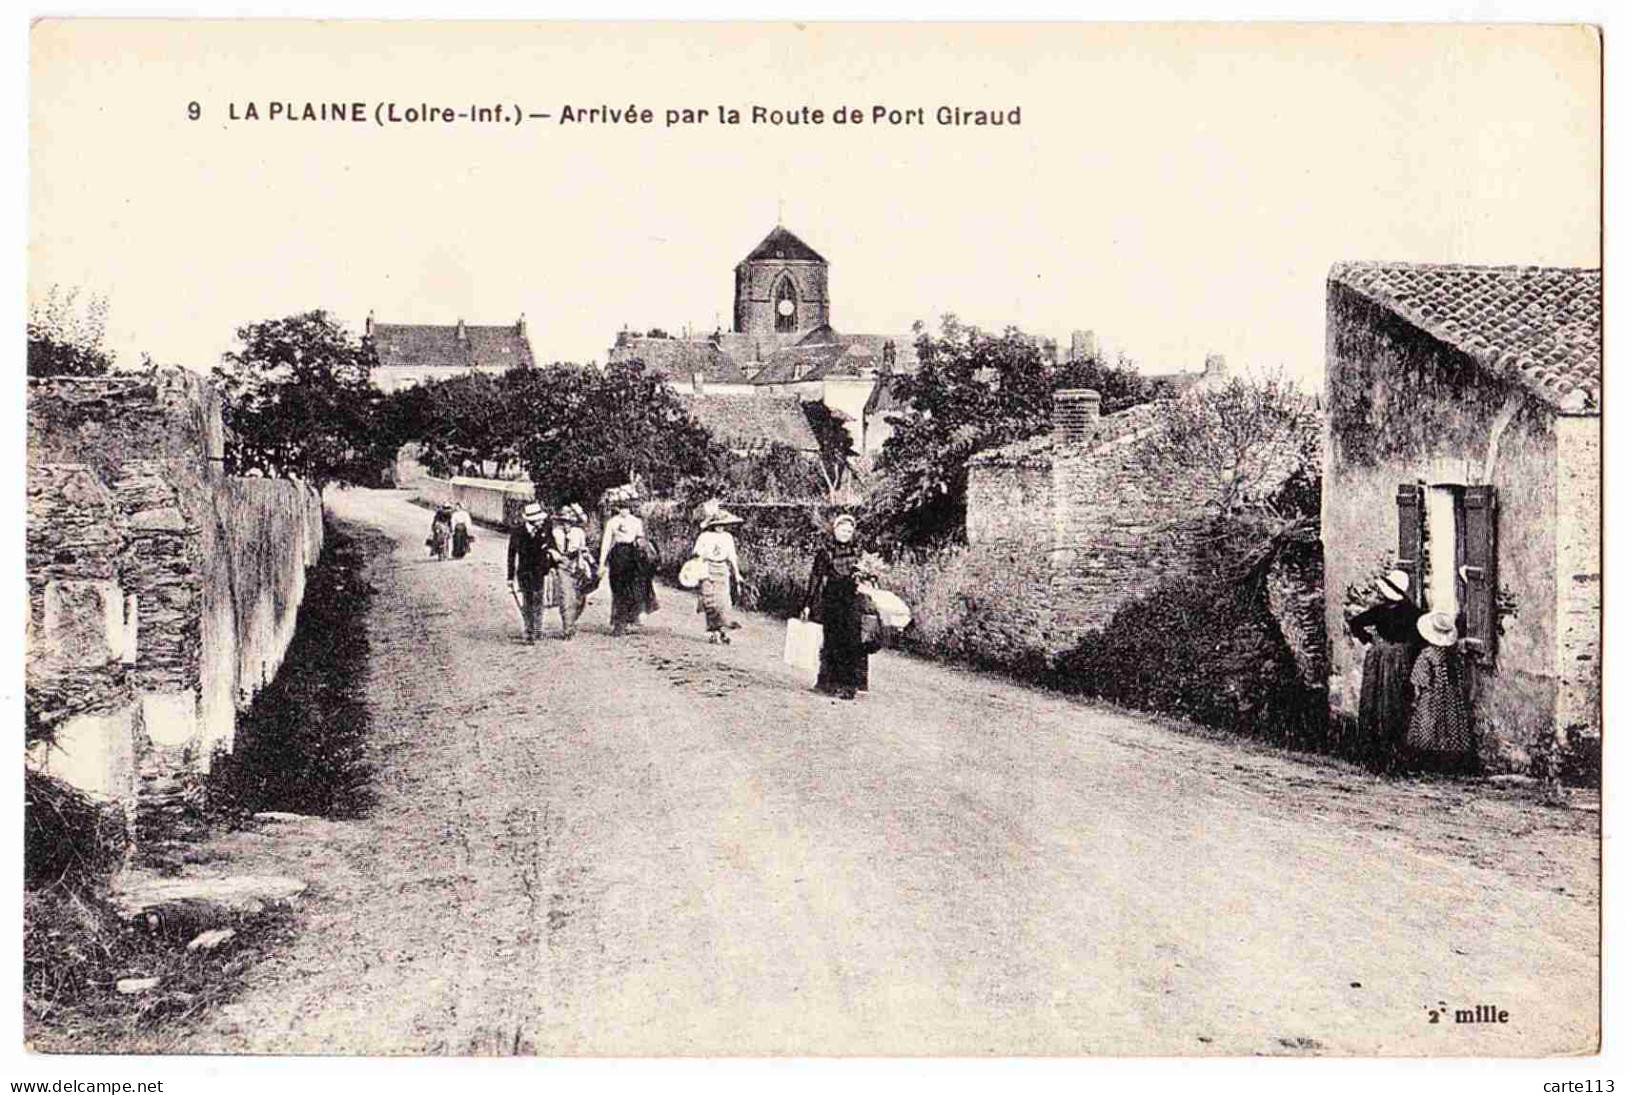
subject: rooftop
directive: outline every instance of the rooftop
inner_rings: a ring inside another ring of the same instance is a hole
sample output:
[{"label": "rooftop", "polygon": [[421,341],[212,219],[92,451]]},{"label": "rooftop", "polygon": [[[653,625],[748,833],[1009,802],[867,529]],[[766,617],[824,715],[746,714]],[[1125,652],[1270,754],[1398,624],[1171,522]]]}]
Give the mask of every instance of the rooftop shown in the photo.
[{"label": "rooftop", "polygon": [[685,408],[696,421],[707,428],[720,443],[735,449],[759,449],[777,443],[811,454],[820,450],[799,399],[792,396],[738,395],[734,396],[678,396]]},{"label": "rooftop", "polygon": [[1487,371],[1515,380],[1564,414],[1600,415],[1601,345],[1601,273],[1599,269],[1350,262],[1334,265],[1327,280],[1367,297],[1434,338],[1464,352]]},{"label": "rooftop", "polygon": [[745,258],[743,262],[764,261],[808,261],[827,265],[826,260],[802,240],[781,225],[774,228]]},{"label": "rooftop", "polygon": [[433,366],[450,366],[502,371],[515,366],[532,367],[534,362],[528,339],[519,325],[489,326],[453,325],[410,325],[375,323],[370,327],[380,366],[421,368]]}]

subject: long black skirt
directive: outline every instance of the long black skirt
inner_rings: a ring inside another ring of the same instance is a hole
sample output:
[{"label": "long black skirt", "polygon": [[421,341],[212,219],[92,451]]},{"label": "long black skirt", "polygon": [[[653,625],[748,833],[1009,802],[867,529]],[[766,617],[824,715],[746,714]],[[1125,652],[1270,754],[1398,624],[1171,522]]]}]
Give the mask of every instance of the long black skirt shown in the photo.
[{"label": "long black skirt", "polygon": [[652,580],[642,553],[634,543],[619,543],[612,547],[607,558],[608,579],[611,592],[611,625],[618,626],[636,623],[641,614],[654,610]]},{"label": "long black skirt", "polygon": [[861,607],[855,581],[832,578],[826,583],[820,607],[824,636],[816,687],[823,691],[867,690],[869,656],[863,645],[861,627]]},{"label": "long black skirt", "polygon": [[1368,650],[1363,664],[1359,713],[1359,729],[1364,762],[1373,769],[1384,770],[1392,765],[1402,749],[1410,714],[1410,678],[1416,652],[1412,645],[1377,638]]}]

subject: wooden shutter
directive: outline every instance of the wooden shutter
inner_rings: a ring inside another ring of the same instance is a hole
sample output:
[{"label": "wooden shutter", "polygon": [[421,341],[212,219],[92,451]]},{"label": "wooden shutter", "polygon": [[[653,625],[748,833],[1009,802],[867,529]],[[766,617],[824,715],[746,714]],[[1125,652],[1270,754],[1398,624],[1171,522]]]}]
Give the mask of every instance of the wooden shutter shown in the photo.
[{"label": "wooden shutter", "polygon": [[1418,605],[1423,605],[1422,590],[1421,539],[1422,505],[1422,488],[1415,484],[1401,484],[1397,491],[1398,535],[1396,567],[1409,575],[1411,586],[1411,600]]},{"label": "wooden shutter", "polygon": [[1462,520],[1463,530],[1460,574],[1463,592],[1463,646],[1483,663],[1492,664],[1495,656],[1497,629],[1495,598],[1496,586],[1496,499],[1494,486],[1468,486],[1463,491]]}]

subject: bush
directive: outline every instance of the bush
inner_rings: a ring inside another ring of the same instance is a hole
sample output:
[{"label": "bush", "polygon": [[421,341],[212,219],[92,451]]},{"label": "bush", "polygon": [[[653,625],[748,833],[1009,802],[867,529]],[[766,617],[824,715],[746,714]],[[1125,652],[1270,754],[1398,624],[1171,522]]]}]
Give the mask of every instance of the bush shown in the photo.
[{"label": "bush", "polygon": [[116,806],[100,805],[64,782],[25,768],[24,886],[32,888],[64,882],[75,885],[96,883],[119,867],[129,844],[122,811]]},{"label": "bush", "polygon": [[[785,617],[800,610],[814,554],[827,535],[827,521],[836,511],[857,512],[851,508],[820,503],[760,506],[724,504],[746,519],[744,524],[734,529],[745,582],[740,594],[740,607]],[[688,507],[668,504],[646,507],[643,516],[646,534],[661,556],[660,577],[674,585],[682,565],[689,558],[699,529]]]},{"label": "bush", "polygon": [[1049,657],[1033,637],[1046,634],[1049,597],[1047,558],[1028,550],[995,545],[953,546],[921,557],[904,557],[891,564],[882,584],[909,604],[914,620],[901,638],[901,647],[927,656],[1012,673],[1029,680],[1043,681]]},{"label": "bush", "polygon": [[1056,683],[1065,690],[1138,709],[1182,718],[1296,749],[1322,751],[1327,748],[1326,691],[1300,683],[1293,656],[1269,612],[1263,591],[1257,583],[1228,581],[1216,576],[1184,576],[1166,583],[1147,596],[1120,609],[1103,629],[1089,634],[1056,661]]}]

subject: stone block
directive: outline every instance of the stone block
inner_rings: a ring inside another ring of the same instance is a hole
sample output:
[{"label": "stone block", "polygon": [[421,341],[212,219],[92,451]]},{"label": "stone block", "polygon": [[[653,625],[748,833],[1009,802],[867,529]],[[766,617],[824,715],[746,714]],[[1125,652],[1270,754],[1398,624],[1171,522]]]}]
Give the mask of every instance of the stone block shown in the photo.
[{"label": "stone block", "polygon": [[199,732],[197,694],[192,690],[170,693],[146,693],[141,698],[142,716],[146,732],[154,745],[167,749],[174,749],[199,741]]},{"label": "stone block", "polygon": [[49,746],[42,741],[29,749],[28,760],[37,770],[61,780],[89,795],[130,804],[137,794],[136,761],[136,707],[131,705],[112,712],[83,714],[66,718],[54,728]]},{"label": "stone block", "polygon": [[53,580],[45,584],[43,621],[39,634],[44,664],[59,667],[87,668],[121,660],[125,647],[124,596],[115,581]]}]

